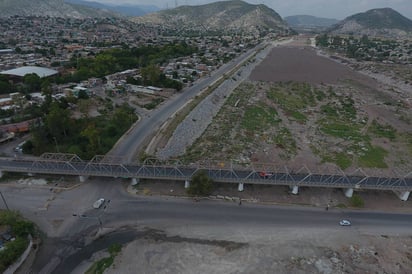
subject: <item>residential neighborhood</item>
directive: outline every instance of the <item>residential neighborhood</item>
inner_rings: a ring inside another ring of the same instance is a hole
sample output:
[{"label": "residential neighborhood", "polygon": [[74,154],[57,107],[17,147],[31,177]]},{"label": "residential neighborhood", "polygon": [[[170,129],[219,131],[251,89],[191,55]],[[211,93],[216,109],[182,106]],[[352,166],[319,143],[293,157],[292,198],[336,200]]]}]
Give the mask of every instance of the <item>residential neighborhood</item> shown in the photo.
[{"label": "residential neighborhood", "polygon": [[[28,16],[30,17],[13,16],[12,20],[0,17],[0,130],[3,143],[31,130],[35,122],[41,125],[42,107],[50,99],[69,107],[73,117],[80,118],[84,112],[82,105],[87,105],[87,117],[97,117],[123,104],[129,105],[139,116],[151,110],[187,86],[191,86],[194,82],[203,77],[209,77],[213,71],[252,47],[260,43],[261,39],[249,34],[219,34],[215,32],[212,36],[202,35],[196,37],[178,36],[170,36],[170,31],[162,27],[149,26],[119,18],[91,18],[83,19]],[[91,103],[85,104],[81,99],[94,98]],[[51,140],[53,149],[55,141]]]}]

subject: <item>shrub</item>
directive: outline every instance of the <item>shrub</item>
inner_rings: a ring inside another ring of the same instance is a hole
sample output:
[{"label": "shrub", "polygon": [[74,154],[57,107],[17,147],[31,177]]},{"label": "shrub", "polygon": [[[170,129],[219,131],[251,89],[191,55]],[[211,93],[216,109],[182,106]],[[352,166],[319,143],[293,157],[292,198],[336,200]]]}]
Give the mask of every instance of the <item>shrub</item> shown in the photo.
[{"label": "shrub", "polygon": [[199,170],[201,171],[198,171],[193,175],[191,179],[191,183],[188,189],[187,188],[187,193],[192,196],[208,196],[212,192],[213,186],[213,180],[208,177],[208,176],[204,170]]}]

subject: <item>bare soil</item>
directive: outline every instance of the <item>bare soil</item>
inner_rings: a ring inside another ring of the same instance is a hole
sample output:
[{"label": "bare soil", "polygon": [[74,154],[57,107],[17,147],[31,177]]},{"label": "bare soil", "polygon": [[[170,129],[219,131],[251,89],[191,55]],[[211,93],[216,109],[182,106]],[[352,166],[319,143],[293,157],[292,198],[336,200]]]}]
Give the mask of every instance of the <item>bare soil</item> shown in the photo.
[{"label": "bare soil", "polygon": [[[412,118],[408,101],[390,85],[377,79],[366,76],[337,61],[319,55],[316,50],[298,43],[294,46],[275,47],[267,58],[252,72],[249,81],[245,81],[232,95],[208,128],[188,151],[183,159],[191,162],[206,158],[251,165],[264,164],[280,167],[284,166],[296,170],[307,167],[311,171],[332,169],[336,173],[341,169],[349,173],[354,172],[360,167],[370,176],[396,176],[408,174],[412,169],[412,164],[409,160],[412,156]],[[322,106],[329,105],[334,109],[340,109],[348,98],[353,101],[355,116],[344,125],[342,136],[353,127],[358,128],[355,133],[364,140],[354,141],[357,136],[341,137],[325,133],[322,129],[330,123],[322,110]],[[265,116],[260,121],[256,115],[263,115],[255,112],[255,118],[247,118],[247,109],[261,108],[271,115],[276,111],[279,124],[265,122]],[[371,134],[375,122],[380,126],[393,129],[396,138]],[[319,90],[325,97],[309,103],[303,91],[310,85],[309,91],[318,99]],[[368,157],[368,151],[382,150],[385,158],[375,161],[368,158],[378,157],[372,151]],[[262,124],[253,131],[244,129],[248,123]],[[276,96],[283,96],[292,103],[288,106]],[[272,90],[278,90],[278,95],[271,95]]]},{"label": "bare soil", "polygon": [[251,81],[284,82],[292,81],[303,82],[313,84],[336,84],[340,81],[347,79],[353,79],[367,83],[374,86],[378,84],[375,80],[357,73],[345,66],[341,65],[330,59],[318,56],[317,52],[311,48],[307,47],[276,47],[269,55],[252,73],[250,77]]},{"label": "bare soil", "polygon": [[[237,227],[226,225],[211,227],[198,226],[189,230],[183,226],[171,228],[164,232],[158,231],[147,233],[146,237],[133,242],[124,247],[120,255],[115,259],[114,264],[104,273],[182,273],[331,273],[396,273],[405,274],[409,272],[412,267],[412,239],[408,237],[381,235],[364,235],[352,230],[329,231],[321,228],[317,229],[278,229],[274,230],[268,227],[251,226]],[[219,235],[219,240],[214,239]]]}]

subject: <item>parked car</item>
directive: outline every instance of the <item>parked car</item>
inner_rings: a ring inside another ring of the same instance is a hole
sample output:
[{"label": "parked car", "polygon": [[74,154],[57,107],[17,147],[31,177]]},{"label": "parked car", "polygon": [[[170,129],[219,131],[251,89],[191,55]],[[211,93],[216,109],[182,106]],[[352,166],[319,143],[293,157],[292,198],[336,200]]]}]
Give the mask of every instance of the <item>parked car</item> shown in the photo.
[{"label": "parked car", "polygon": [[344,220],[346,219],[342,220],[338,223],[342,226],[351,226],[351,222],[348,220]]},{"label": "parked car", "polygon": [[93,208],[98,209],[104,204],[105,200],[104,198],[102,198],[98,199],[98,200],[94,202],[93,207]]}]

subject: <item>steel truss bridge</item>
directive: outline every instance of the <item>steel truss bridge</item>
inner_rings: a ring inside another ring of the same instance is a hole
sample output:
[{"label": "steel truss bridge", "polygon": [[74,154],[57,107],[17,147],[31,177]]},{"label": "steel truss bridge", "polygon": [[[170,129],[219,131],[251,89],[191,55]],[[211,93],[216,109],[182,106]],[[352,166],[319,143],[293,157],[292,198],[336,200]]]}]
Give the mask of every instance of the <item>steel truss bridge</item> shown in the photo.
[{"label": "steel truss bridge", "polygon": [[231,163],[223,162],[215,162],[199,163],[195,165],[184,165],[179,161],[168,160],[164,161],[149,159],[140,164],[121,164],[120,158],[103,156],[95,156],[91,161],[85,161],[72,154],[63,154],[47,153],[38,158],[0,158],[0,171],[39,174],[50,174],[107,177],[116,177],[125,178],[190,181],[192,176],[199,170],[205,171],[209,177],[218,183],[257,184],[272,185],[341,188],[412,191],[412,172],[403,176],[386,177],[382,176],[370,176],[359,169],[349,174],[336,170],[332,171],[312,172],[305,167],[295,171],[289,170],[285,167],[281,168],[270,165],[264,165],[249,167],[235,166]]}]

